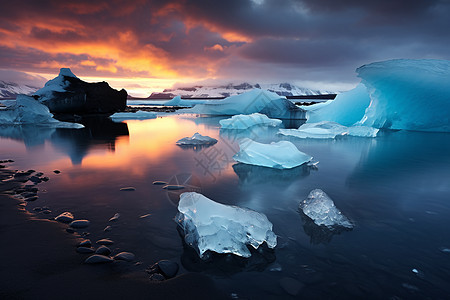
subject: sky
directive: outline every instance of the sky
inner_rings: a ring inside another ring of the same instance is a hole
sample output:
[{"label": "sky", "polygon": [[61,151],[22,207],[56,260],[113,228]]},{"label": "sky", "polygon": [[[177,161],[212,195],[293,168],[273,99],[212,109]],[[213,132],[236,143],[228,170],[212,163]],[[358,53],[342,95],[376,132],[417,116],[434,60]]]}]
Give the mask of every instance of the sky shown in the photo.
[{"label": "sky", "polygon": [[344,90],[352,88],[359,81],[354,70],[363,64],[397,58],[423,58],[450,59],[450,0],[223,0],[219,1],[211,0],[115,0],[103,1],[81,0],[16,0],[0,2],[0,80],[40,86],[57,75],[60,67],[69,67],[80,78],[87,81],[108,81],[114,88],[125,88],[133,96],[147,96],[152,92],[175,86],[236,82],[270,83],[289,82],[302,86],[327,90]]}]

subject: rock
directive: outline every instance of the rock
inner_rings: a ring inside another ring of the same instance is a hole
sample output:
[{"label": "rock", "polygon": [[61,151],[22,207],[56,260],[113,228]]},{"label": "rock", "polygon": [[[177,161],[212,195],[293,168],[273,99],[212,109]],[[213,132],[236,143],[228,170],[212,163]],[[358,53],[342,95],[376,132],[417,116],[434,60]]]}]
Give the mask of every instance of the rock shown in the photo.
[{"label": "rock", "polygon": [[120,191],[134,191],[137,189],[134,187],[123,187],[125,188],[120,188]]},{"label": "rock", "polygon": [[75,233],[76,231],[72,228],[66,228],[66,232],[67,232],[71,234]]},{"label": "rock", "polygon": [[42,208],[40,207],[37,207],[33,208],[33,211],[38,211],[36,212],[42,211]]},{"label": "rock", "polygon": [[138,218],[144,219],[142,218],[146,218],[152,215],[150,214],[144,214],[146,215],[142,215]]},{"label": "rock", "polygon": [[81,241],[78,245],[78,247],[88,247],[88,248],[92,246],[90,245],[92,245],[90,240],[89,239],[85,239]]},{"label": "rock", "polygon": [[167,185],[167,182],[163,181],[155,181],[154,180],[153,185]]},{"label": "rock", "polygon": [[115,213],[115,215],[109,219],[109,222],[113,222],[118,220],[120,218],[120,214],[119,213]]},{"label": "rock", "polygon": [[41,180],[45,182],[49,181],[49,177],[42,177]]},{"label": "rock", "polygon": [[119,253],[113,257],[116,260],[122,260],[130,262],[134,260],[135,259],[135,255],[133,253],[129,252],[121,252]]},{"label": "rock", "polygon": [[69,225],[70,227],[77,228],[85,228],[89,226],[90,225],[90,221],[86,220],[76,220],[72,221]]},{"label": "rock", "polygon": [[40,178],[36,176],[31,176],[28,180],[34,183],[40,183],[42,182],[41,178]]},{"label": "rock", "polygon": [[58,170],[57,170],[52,171],[56,174],[60,174],[62,172]]},{"label": "rock", "polygon": [[94,249],[89,247],[77,247],[76,251],[79,253],[83,254],[87,254],[94,253]]},{"label": "rock", "polygon": [[150,280],[155,281],[164,281],[165,279],[166,278],[162,275],[158,273],[153,273],[152,275],[151,273]]},{"label": "rock", "polygon": [[101,239],[96,242],[96,243],[102,245],[112,245],[114,242],[112,240],[108,239]]},{"label": "rock", "polygon": [[97,264],[106,263],[110,263],[114,261],[113,259],[107,256],[95,254],[86,259],[84,263],[89,264]]},{"label": "rock", "polygon": [[81,235],[81,237],[86,237],[90,235],[90,233],[88,232],[82,232]]},{"label": "rock", "polygon": [[112,230],[112,227],[108,225],[108,227],[107,225],[104,229],[104,232],[108,232]]},{"label": "rock", "polygon": [[175,277],[179,269],[179,265],[175,262],[174,262],[167,260],[162,260],[151,266],[149,270],[146,271],[149,273],[160,273],[164,275],[167,279]]},{"label": "rock", "polygon": [[111,249],[106,246],[103,245],[99,247],[95,252],[97,254],[104,255],[108,256],[107,255],[111,254]]},{"label": "rock", "polygon": [[37,200],[39,198],[36,196],[32,197],[26,198],[24,200],[29,202]]},{"label": "rock", "polygon": [[181,185],[167,185],[163,187],[163,189],[172,190],[177,190],[184,189],[185,187]]},{"label": "rock", "polygon": [[35,176],[40,177],[45,173],[39,172],[35,174]]},{"label": "rock", "polygon": [[37,196],[38,195],[34,192],[25,192],[21,193],[21,196],[25,198],[28,198]]},{"label": "rock", "polygon": [[303,284],[299,281],[293,278],[287,277],[282,277],[284,278],[280,279],[280,284],[285,291],[290,295],[294,296],[298,295],[301,289],[303,288],[304,284]]},{"label": "rock", "polygon": [[46,214],[50,214],[51,212],[51,210],[50,210],[46,209],[48,210],[43,210],[42,213]]},{"label": "rock", "polygon": [[66,212],[62,213],[56,217],[55,218],[56,221],[64,223],[69,223],[73,221],[74,217],[71,212]]},{"label": "rock", "polygon": [[37,91],[33,96],[49,108],[50,112],[55,113],[85,114],[88,113],[111,113],[119,111],[123,111],[126,107],[127,93],[124,89],[118,91],[110,87],[107,82],[88,83],[79,79],[68,69],[62,68],[58,77],[46,83],[45,87]]}]

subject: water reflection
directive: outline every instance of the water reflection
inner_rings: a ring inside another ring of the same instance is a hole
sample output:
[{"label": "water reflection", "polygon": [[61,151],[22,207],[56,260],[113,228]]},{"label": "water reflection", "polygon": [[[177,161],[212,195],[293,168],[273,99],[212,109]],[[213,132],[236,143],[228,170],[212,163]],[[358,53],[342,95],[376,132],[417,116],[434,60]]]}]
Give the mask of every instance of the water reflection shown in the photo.
[{"label": "water reflection", "polygon": [[307,166],[299,166],[295,168],[289,169],[277,169],[241,163],[237,163],[232,166],[234,171],[238,176],[240,185],[245,186],[250,186],[269,183],[277,185],[290,185],[294,181],[307,176],[310,174],[311,168]]}]

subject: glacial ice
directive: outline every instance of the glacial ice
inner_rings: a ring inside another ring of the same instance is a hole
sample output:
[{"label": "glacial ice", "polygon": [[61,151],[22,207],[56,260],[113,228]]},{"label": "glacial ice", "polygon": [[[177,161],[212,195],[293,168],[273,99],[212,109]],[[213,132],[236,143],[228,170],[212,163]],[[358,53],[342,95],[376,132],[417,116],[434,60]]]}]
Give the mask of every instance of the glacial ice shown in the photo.
[{"label": "glacial ice", "polygon": [[306,123],[302,125],[297,129],[279,129],[279,134],[286,136],[291,136],[299,138],[329,139],[333,139],[337,136],[342,136],[346,135],[362,137],[376,137],[379,130],[375,128],[366,126],[353,126],[347,127],[334,122],[324,121],[314,123]]},{"label": "glacial ice", "polygon": [[417,60],[405,59],[397,59],[364,65],[356,70],[363,83],[367,88],[371,101],[370,105],[367,109],[363,118],[358,124],[380,128],[449,132],[450,128],[450,61],[446,60],[421,59]]},{"label": "glacial ice", "polygon": [[165,106],[180,106],[191,107],[197,104],[202,104],[206,102],[208,100],[189,100],[181,99],[181,96],[177,96],[168,101],[163,104]]},{"label": "glacial ice", "polygon": [[40,97],[38,98],[42,101],[53,97],[53,93],[56,92],[66,92],[66,87],[70,84],[69,82],[65,80],[64,76],[69,77],[77,78],[72,72],[69,68],[61,68],[60,71],[59,75],[53,79],[48,81],[44,86],[44,87],[32,94]]},{"label": "glacial ice", "polygon": [[425,131],[450,132],[450,61],[446,60],[422,59],[415,60],[411,59],[398,59],[367,64],[360,67],[356,71],[362,82],[353,90],[338,95],[334,101],[328,105],[316,108],[312,105],[308,110],[308,122],[333,121],[346,126],[361,125],[377,128]]},{"label": "glacial ice", "polygon": [[140,120],[153,119],[157,117],[157,113],[155,112],[151,112],[143,111],[139,110],[139,111],[133,113],[131,112],[121,112],[115,113],[108,118],[110,118],[115,122],[120,122],[126,120]]},{"label": "glacial ice", "polygon": [[240,130],[249,128],[256,125],[271,126],[275,127],[281,125],[283,121],[276,119],[269,119],[266,115],[258,113],[254,113],[249,115],[235,115],[228,119],[224,119],[219,121],[222,129],[231,129]]},{"label": "glacial ice", "polygon": [[334,203],[325,192],[320,189],[316,189],[311,191],[307,198],[300,203],[299,207],[303,212],[307,216],[313,220],[315,224],[320,226],[322,225],[327,227],[331,229],[334,227],[344,227],[349,229],[353,228],[353,225],[348,218],[343,215],[335,206]]},{"label": "glacial ice", "polygon": [[275,93],[259,89],[253,89],[251,91],[237,95],[228,97],[222,100],[209,100],[202,104],[198,104],[190,109],[184,110],[184,112],[211,115],[231,115],[259,113],[265,114],[270,118],[291,119],[305,119],[305,111],[297,107],[291,102],[286,99],[281,97]]},{"label": "glacial ice", "polygon": [[11,125],[31,124],[56,128],[85,128],[81,124],[65,122],[61,122],[53,118],[53,114],[51,114],[47,106],[43,105],[37,100],[32,97],[24,95],[18,95],[14,104],[9,106],[5,109],[0,110],[0,124]]},{"label": "glacial ice", "polygon": [[218,203],[208,198],[201,194],[193,192],[188,192],[180,195],[180,200],[178,206],[179,213],[177,215],[176,220],[179,226],[183,229],[185,242],[196,250],[201,258],[205,258],[204,253],[209,250],[219,253],[230,253],[247,258],[252,255],[246,245],[251,246],[256,249],[262,244],[266,242],[269,248],[274,248],[277,243],[276,236],[272,230],[273,225],[264,214],[249,209],[226,205]]},{"label": "glacial ice", "polygon": [[364,85],[360,83],[357,87],[352,90],[337,95],[335,99],[330,103],[325,105],[321,103],[309,106],[307,116],[308,123],[316,123],[322,121],[329,121],[338,123],[345,126],[351,126],[362,119],[365,113],[366,108],[370,105],[370,98]]},{"label": "glacial ice", "polygon": [[259,143],[247,138],[243,138],[239,143],[240,151],[232,157],[233,159],[243,163],[279,169],[290,169],[301,165],[312,160],[312,157],[298,150],[294,144],[288,141],[273,142],[270,144],[265,144]]},{"label": "glacial ice", "polygon": [[217,143],[217,139],[212,138],[208,136],[203,136],[197,132],[191,137],[186,137],[181,139],[176,142],[177,145],[212,145],[216,143]]}]

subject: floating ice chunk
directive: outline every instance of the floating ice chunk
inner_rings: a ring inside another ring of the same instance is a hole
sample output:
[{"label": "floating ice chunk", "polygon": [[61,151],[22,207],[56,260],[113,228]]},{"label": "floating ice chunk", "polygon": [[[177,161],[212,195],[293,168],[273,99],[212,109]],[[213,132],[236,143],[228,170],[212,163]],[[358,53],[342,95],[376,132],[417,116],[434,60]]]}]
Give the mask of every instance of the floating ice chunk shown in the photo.
[{"label": "floating ice chunk", "polygon": [[32,97],[24,95],[18,95],[15,102],[10,106],[0,111],[0,124],[13,125],[31,124],[55,128],[85,128],[81,124],[65,122],[61,122],[53,118],[53,114],[51,114],[47,106],[43,105],[37,100]]},{"label": "floating ice chunk", "polygon": [[403,129],[425,131],[435,131],[450,132],[450,60],[444,60],[422,59],[418,60],[406,59],[397,59],[364,65],[356,70],[363,83],[367,88],[371,99],[370,105],[360,123],[362,125],[378,128]]},{"label": "floating ice chunk", "polygon": [[283,121],[276,119],[269,119],[266,115],[258,113],[254,113],[249,115],[236,115],[228,119],[220,120],[219,122],[222,129],[236,129],[240,130],[249,128],[256,125],[271,126],[275,127],[281,125]]},{"label": "floating ice chunk", "polygon": [[212,145],[216,143],[217,143],[217,139],[212,138],[208,136],[204,136],[202,135],[197,132],[191,137],[186,137],[181,139],[176,142],[177,145]]},{"label": "floating ice chunk", "polygon": [[324,104],[320,103],[315,105],[312,105],[307,108],[307,123],[316,123],[322,121],[332,121],[346,126],[350,126],[359,121],[363,118],[366,109],[370,103],[370,97],[364,84],[360,84],[354,89],[337,95],[335,99],[328,104]]},{"label": "floating ice chunk", "polygon": [[44,100],[48,99],[52,97],[54,92],[66,92],[66,88],[70,85],[70,82],[64,79],[66,78],[63,77],[70,77],[77,78],[72,72],[69,68],[61,68],[60,71],[59,75],[53,79],[48,81],[44,86],[44,87],[32,94],[38,96],[39,96],[40,99]]},{"label": "floating ice chunk", "polygon": [[347,127],[334,122],[323,121],[316,123],[306,123],[299,127],[299,129],[280,129],[279,134],[287,136],[293,136],[299,138],[331,139],[335,138],[337,136],[349,135],[353,136],[364,137],[376,137],[379,130],[375,128],[364,126],[355,126]]},{"label": "floating ice chunk", "polygon": [[215,202],[201,194],[193,192],[180,194],[180,200],[178,206],[179,213],[176,218],[179,225],[184,231],[186,243],[195,248],[201,258],[204,258],[204,253],[209,250],[219,253],[230,253],[247,258],[252,255],[246,245],[249,245],[256,249],[263,243],[266,242],[269,248],[273,248],[277,245],[276,236],[272,230],[273,225],[264,214],[249,209],[226,205]]},{"label": "floating ice chunk", "polygon": [[330,199],[326,193],[319,189],[314,189],[316,190],[311,191],[307,198],[300,203],[299,207],[303,212],[307,216],[313,220],[315,224],[325,226],[329,228],[338,227],[353,228],[353,225],[348,218],[343,215],[335,206],[333,201]]},{"label": "floating ice chunk", "polygon": [[252,89],[254,90],[238,95],[228,97],[222,100],[214,100],[206,101],[205,103],[196,105],[190,109],[184,110],[184,112],[211,115],[227,115],[250,114],[259,112],[265,114],[269,117],[273,118],[290,119],[305,119],[305,111],[299,108],[286,99],[281,97],[275,93],[259,89]]},{"label": "floating ice chunk", "polygon": [[281,141],[276,143],[266,144],[259,143],[247,138],[243,138],[239,143],[240,151],[232,158],[237,161],[248,164],[281,169],[290,169],[301,165],[307,162],[311,161],[312,157],[298,150],[294,144],[288,141]]},{"label": "floating ice chunk", "polygon": [[126,120],[138,120],[153,119],[157,117],[157,113],[144,111],[139,110],[139,111],[133,113],[129,112],[121,112],[115,113],[109,117],[115,122],[120,122]]},{"label": "floating ice chunk", "polygon": [[197,104],[202,104],[206,102],[208,100],[189,100],[181,99],[181,97],[179,96],[177,96],[168,101],[163,104],[165,106],[180,106],[191,107]]}]

